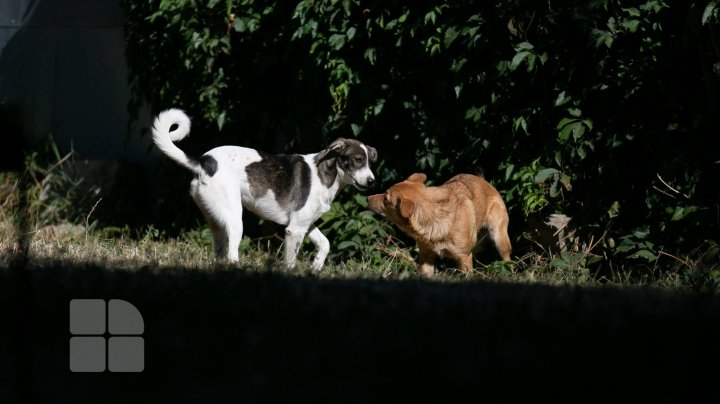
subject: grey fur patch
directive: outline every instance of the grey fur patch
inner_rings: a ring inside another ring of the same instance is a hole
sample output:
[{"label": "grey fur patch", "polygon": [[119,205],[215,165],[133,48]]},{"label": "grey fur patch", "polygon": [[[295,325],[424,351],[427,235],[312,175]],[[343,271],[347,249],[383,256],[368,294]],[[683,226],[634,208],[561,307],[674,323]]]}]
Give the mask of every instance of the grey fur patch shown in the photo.
[{"label": "grey fur patch", "polygon": [[204,155],[199,158],[199,164],[207,174],[207,175],[211,177],[217,172],[218,166],[217,162],[212,156],[208,155]]},{"label": "grey fur patch", "polygon": [[248,165],[246,169],[250,191],[254,198],[259,198],[272,190],[280,206],[285,209],[299,210],[304,206],[309,196],[311,184],[311,169],[300,155],[272,155],[259,152],[262,160]]},{"label": "grey fur patch", "polygon": [[321,182],[324,186],[329,188],[333,183],[337,177],[336,160],[336,156],[330,156],[329,153],[324,153],[327,151],[324,151],[315,156],[314,160],[317,167],[319,177]]}]

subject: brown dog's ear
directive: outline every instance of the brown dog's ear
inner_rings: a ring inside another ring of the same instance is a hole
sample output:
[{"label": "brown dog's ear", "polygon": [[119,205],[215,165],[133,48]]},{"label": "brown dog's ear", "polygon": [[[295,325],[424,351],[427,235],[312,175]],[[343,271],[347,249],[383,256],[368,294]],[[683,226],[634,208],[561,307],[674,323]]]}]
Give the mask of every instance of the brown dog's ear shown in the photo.
[{"label": "brown dog's ear", "polygon": [[424,184],[427,178],[425,174],[423,173],[415,173],[413,174],[407,178],[407,181],[412,182],[416,182],[422,184]]},{"label": "brown dog's ear", "polygon": [[399,203],[399,210],[402,217],[406,218],[410,218],[415,211],[416,205],[414,201],[408,198],[401,197]]}]

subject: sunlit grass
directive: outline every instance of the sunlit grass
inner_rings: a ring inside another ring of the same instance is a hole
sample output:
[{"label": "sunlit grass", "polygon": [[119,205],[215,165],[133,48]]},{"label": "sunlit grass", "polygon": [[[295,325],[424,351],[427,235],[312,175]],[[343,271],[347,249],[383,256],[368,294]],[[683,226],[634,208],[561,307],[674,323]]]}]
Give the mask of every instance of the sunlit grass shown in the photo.
[{"label": "sunlit grass", "polygon": [[[102,231],[88,231],[82,226],[65,225],[45,227],[28,233],[27,260],[29,267],[52,264],[61,267],[65,265],[94,265],[126,271],[148,270],[159,271],[178,269],[198,271],[218,271],[231,270],[281,273],[292,276],[307,276],[328,279],[420,279],[413,260],[417,253],[412,245],[384,252],[382,260],[354,260],[328,261],[324,269],[318,273],[308,268],[313,253],[309,245],[302,251],[296,269],[287,269],[282,264],[282,248],[271,247],[261,240],[242,239],[240,262],[232,264],[215,259],[210,244],[194,232],[175,238],[163,238],[156,229],[148,228],[136,238],[122,233],[108,236]],[[522,283],[535,283],[551,285],[602,286],[681,288],[685,286],[677,273],[648,273],[643,277],[630,277],[626,271],[617,271],[607,276],[594,276],[585,268],[560,268],[551,264],[553,256],[531,253],[509,262],[476,263],[476,269],[471,273],[464,273],[451,267],[452,262],[442,262],[440,271],[429,281],[438,282],[471,282],[476,281]],[[19,243],[12,227],[6,225],[0,235],[0,251],[5,259],[19,252]]]}]

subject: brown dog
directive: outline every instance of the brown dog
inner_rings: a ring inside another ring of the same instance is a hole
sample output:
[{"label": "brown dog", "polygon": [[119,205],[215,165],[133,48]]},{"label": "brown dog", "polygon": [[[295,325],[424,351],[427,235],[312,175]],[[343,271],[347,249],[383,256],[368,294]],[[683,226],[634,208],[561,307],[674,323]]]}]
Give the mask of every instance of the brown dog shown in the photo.
[{"label": "brown dog", "polygon": [[468,174],[460,174],[438,187],[425,187],[426,174],[415,173],[402,182],[392,186],[383,194],[379,194],[368,197],[369,207],[373,212],[381,214],[418,242],[419,250],[419,270],[422,275],[429,276],[434,272],[434,261],[438,256],[455,260],[461,270],[467,272],[473,269],[472,256],[473,249],[476,245],[478,232],[482,229],[486,229],[494,243],[501,258],[506,261],[510,260],[511,246],[507,231],[509,219],[506,207],[500,195],[495,188],[481,177]]}]

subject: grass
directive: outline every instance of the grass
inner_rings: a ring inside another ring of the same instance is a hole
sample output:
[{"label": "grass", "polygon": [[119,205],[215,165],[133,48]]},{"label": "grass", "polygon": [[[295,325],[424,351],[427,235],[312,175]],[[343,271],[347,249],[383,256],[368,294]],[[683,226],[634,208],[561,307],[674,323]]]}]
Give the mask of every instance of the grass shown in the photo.
[{"label": "grass", "polygon": [[[192,233],[173,239],[163,238],[157,230],[151,227],[133,237],[126,231],[109,236],[100,231],[88,231],[82,226],[48,226],[29,233],[28,258],[30,263],[38,260],[42,262],[53,261],[58,262],[103,264],[131,271],[138,268],[165,269],[179,267],[201,271],[236,268],[245,271],[266,271],[319,278],[368,279],[413,279],[419,277],[415,264],[416,251],[407,246],[384,251],[382,260],[365,260],[329,261],[321,272],[313,272],[309,268],[312,252],[309,244],[301,253],[297,268],[290,270],[281,265],[281,245],[267,246],[264,240],[242,239],[240,263],[232,264],[215,261],[208,239]],[[594,275],[580,264],[556,263],[561,258],[547,254],[527,253],[510,264],[499,261],[486,264],[476,261],[477,267],[472,273],[467,274],[452,268],[452,262],[443,262],[440,271],[433,277],[432,282],[462,282],[482,280],[494,282],[535,283],[551,285],[565,285],[668,288],[677,290],[692,289],[677,271],[658,271],[648,267],[639,268],[634,274],[624,271],[611,272],[607,275]],[[0,238],[0,251],[6,256],[19,246],[13,238],[4,233]]]}]

